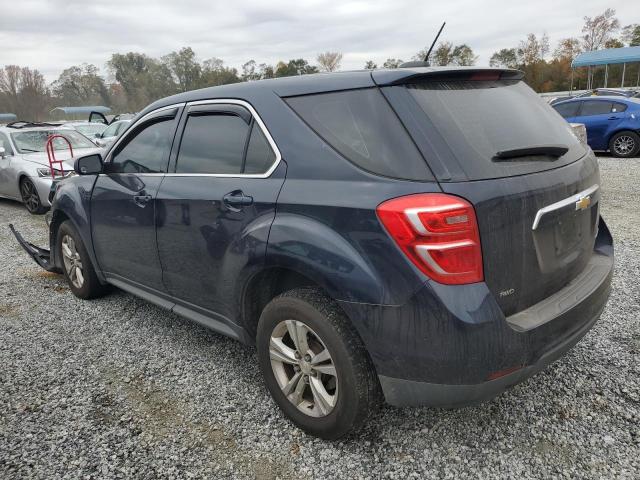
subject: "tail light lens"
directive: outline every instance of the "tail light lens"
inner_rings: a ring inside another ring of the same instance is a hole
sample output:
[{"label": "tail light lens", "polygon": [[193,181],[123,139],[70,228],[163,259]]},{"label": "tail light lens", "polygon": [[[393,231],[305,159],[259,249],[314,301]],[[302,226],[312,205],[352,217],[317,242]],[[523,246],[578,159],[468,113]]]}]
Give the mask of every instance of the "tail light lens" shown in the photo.
[{"label": "tail light lens", "polygon": [[444,194],[434,194],[416,194],[388,200],[377,207],[377,214],[382,224],[401,249],[420,270],[434,280],[444,284],[465,284],[483,281],[482,255],[478,228],[474,208],[470,203],[460,197]]}]

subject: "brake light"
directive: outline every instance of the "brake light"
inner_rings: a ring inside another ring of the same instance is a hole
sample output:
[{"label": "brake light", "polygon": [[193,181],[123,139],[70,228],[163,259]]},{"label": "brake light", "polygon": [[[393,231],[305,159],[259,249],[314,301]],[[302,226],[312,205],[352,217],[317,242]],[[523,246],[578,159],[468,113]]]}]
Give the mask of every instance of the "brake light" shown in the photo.
[{"label": "brake light", "polygon": [[389,234],[408,257],[420,270],[434,280],[444,284],[463,284],[479,282],[483,280],[482,254],[478,228],[474,208],[470,203],[459,197],[445,194],[436,193],[432,194],[415,194],[388,200],[379,205],[376,210],[379,219]]}]

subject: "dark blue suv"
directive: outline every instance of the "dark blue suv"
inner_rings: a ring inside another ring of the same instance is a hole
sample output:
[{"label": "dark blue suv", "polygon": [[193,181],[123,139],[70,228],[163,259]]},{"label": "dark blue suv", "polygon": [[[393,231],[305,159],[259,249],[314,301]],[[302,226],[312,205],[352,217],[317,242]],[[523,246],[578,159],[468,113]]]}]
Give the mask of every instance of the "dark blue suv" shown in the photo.
[{"label": "dark blue suv", "polygon": [[595,324],[608,298],[613,267],[613,239],[599,214],[600,184],[598,165],[592,151],[575,137],[562,118],[523,83],[521,72],[498,69],[418,67],[295,77],[208,88],[159,100],[141,112],[106,154],[77,158],[75,176],[57,183],[50,222],[50,253],[16,237],[42,267],[65,274],[72,292],[82,299],[103,295],[111,284],[228,336],[257,346],[257,358],[269,391],[285,414],[308,433],[334,439],[362,425],[382,399],[395,406],[423,405],[453,407],[482,401],[525,379],[565,353]]}]

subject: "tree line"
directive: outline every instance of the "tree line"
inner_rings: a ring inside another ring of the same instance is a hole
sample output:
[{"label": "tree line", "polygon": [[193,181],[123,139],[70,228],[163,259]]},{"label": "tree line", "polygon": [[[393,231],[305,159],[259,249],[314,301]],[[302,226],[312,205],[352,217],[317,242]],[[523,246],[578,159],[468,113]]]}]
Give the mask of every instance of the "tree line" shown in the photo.
[{"label": "tree line", "polygon": [[[190,46],[157,58],[136,52],[114,53],[106,63],[107,81],[96,65],[84,64],[65,69],[54,82],[48,85],[39,70],[12,65],[0,69],[0,112],[16,113],[19,118],[41,120],[47,117],[50,109],[56,106],[103,105],[111,107],[114,112],[136,112],[158,98],[199,88],[249,81],[340,70],[343,54],[339,52],[325,52],[317,55],[314,64],[303,58],[280,61],[273,65],[249,60],[239,69],[225,65],[224,60],[214,57],[200,62]],[[561,39],[552,53],[548,34],[537,35],[531,32],[516,46],[500,49],[491,56],[489,65],[521,69],[525,74],[525,81],[537,92],[569,90],[572,78],[571,63],[575,56],[584,51],[640,45],[640,24],[622,26],[611,8],[594,17],[585,17],[580,36]],[[434,48],[429,60],[434,66],[461,65],[475,65],[478,59],[470,45],[442,41]],[[604,71],[580,69],[573,73],[574,88],[585,88],[589,74],[595,85],[603,84]],[[609,84],[619,86],[623,67],[617,65],[609,67]],[[627,85],[631,84],[640,73],[640,64],[626,66]],[[403,63],[403,59],[389,58],[380,64],[381,68],[397,68]],[[423,60],[428,49],[422,48],[411,60]],[[379,63],[369,59],[363,67],[367,69],[379,68]]]}]

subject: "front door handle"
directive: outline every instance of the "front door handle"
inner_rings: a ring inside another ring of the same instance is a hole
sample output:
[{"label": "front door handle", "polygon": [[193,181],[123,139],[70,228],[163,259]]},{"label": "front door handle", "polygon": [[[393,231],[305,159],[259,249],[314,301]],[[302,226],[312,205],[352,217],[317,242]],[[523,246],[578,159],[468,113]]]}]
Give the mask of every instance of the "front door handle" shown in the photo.
[{"label": "front door handle", "polygon": [[138,195],[133,197],[134,203],[138,206],[142,208],[146,207],[147,203],[152,200],[153,197],[150,195]]},{"label": "front door handle", "polygon": [[246,195],[240,190],[235,190],[223,196],[223,202],[230,210],[235,211],[240,211],[242,207],[249,206],[253,204],[253,197]]}]

